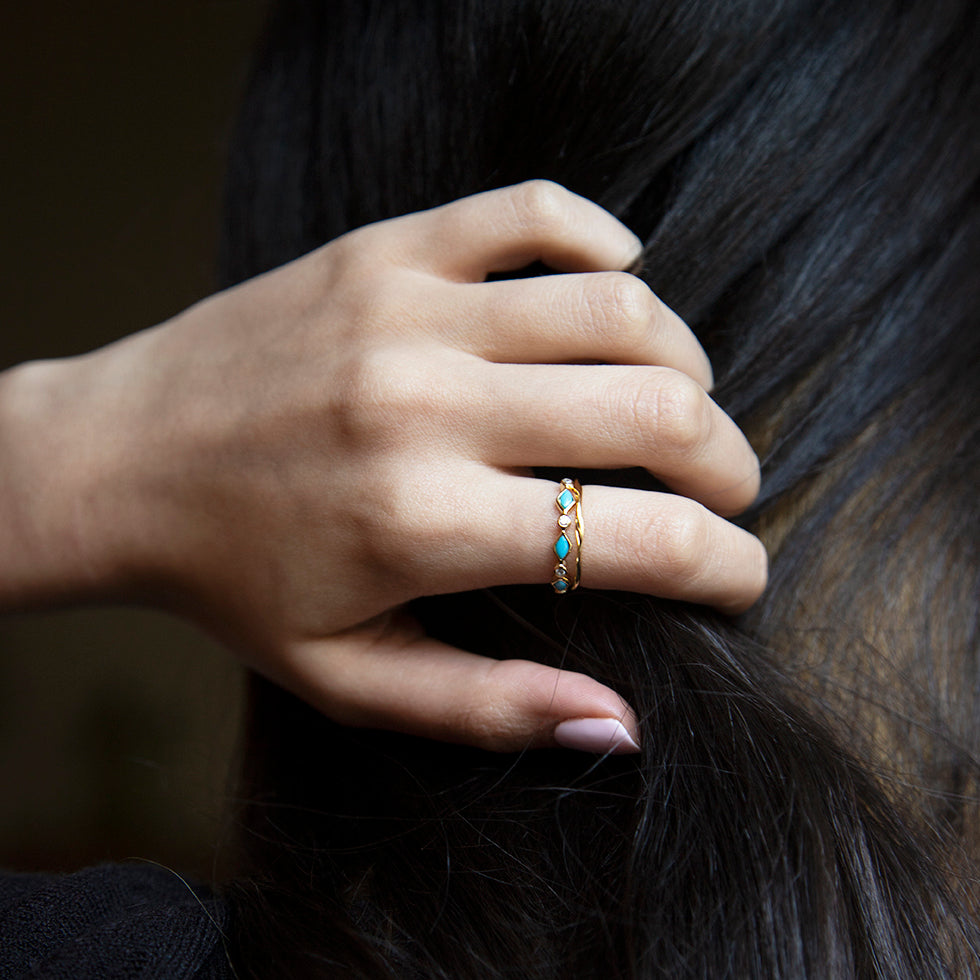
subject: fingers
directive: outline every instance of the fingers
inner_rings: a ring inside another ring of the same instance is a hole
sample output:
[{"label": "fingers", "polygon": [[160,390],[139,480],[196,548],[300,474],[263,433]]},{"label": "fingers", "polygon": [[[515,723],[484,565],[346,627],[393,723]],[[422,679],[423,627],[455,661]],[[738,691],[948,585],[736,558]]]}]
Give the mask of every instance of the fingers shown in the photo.
[{"label": "fingers", "polygon": [[505,468],[529,467],[616,468],[643,466],[676,491],[699,501],[719,513],[729,515],[741,512],[755,499],[759,488],[759,461],[736,424],[711,400],[702,387],[680,372],[666,368],[605,365],[495,365],[488,371],[484,365],[461,373],[456,380],[481,394],[464,404],[458,423],[487,462]]},{"label": "fingers", "polygon": [[[637,591],[667,598],[706,604],[733,615],[742,612],[757,600],[766,586],[768,565],[767,553],[758,538],[684,497],[593,485],[584,496],[587,535],[583,545],[582,585],[592,588]],[[553,557],[548,553],[546,563],[550,565]]]},{"label": "fingers", "polygon": [[[589,485],[583,491],[584,528],[581,579],[582,587],[631,591],[713,606],[732,615],[744,611],[761,595],[767,580],[767,555],[759,539],[691,500],[671,494]],[[558,535],[556,502],[557,484],[531,478],[498,474],[482,478],[475,486],[487,519],[455,526],[442,553],[427,566],[429,592],[444,592],[506,584],[549,583],[557,560],[553,547]]]},{"label": "fingers", "polygon": [[628,268],[638,257],[643,247],[635,235],[604,209],[550,181],[533,180],[515,186],[484,192],[429,211],[386,222],[387,229],[397,231],[406,264],[452,279],[474,282],[481,281],[490,273],[518,269],[538,260],[559,271],[579,272]]},{"label": "fingers", "polygon": [[497,751],[513,751],[559,745],[600,753],[638,752],[636,717],[617,694],[587,676],[521,660],[494,660],[453,648],[424,636],[415,624],[398,617],[380,619],[327,640],[312,641],[291,652],[284,684],[335,721],[349,725],[387,729]]},{"label": "fingers", "polygon": [[621,272],[605,272],[585,275],[559,275],[450,287],[458,291],[451,315],[443,317],[442,338],[453,345],[490,361],[517,363],[568,363],[578,361],[604,361],[609,363],[662,365],[681,371],[709,390],[712,384],[711,364],[697,339],[681,318],[660,301],[647,285],[634,276]]}]

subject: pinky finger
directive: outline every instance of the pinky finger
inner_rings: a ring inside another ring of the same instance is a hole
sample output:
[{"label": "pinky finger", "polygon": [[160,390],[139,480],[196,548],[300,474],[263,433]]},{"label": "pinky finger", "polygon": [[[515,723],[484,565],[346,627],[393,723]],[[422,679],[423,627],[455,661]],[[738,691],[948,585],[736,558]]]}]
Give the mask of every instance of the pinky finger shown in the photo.
[{"label": "pinky finger", "polygon": [[490,273],[517,269],[539,259],[557,271],[578,272],[625,269],[635,262],[642,250],[642,242],[608,211],[559,185],[547,180],[530,180],[517,185],[476,194],[429,211],[394,219],[415,266],[461,281],[480,282]]},{"label": "pinky finger", "polygon": [[598,754],[638,752],[637,720],[627,704],[612,690],[584,675],[522,660],[495,660],[454,648],[426,636],[415,622],[404,614],[389,614],[333,637],[305,642],[295,648],[273,678],[337,722],[358,727],[380,728],[504,753],[558,745]]}]

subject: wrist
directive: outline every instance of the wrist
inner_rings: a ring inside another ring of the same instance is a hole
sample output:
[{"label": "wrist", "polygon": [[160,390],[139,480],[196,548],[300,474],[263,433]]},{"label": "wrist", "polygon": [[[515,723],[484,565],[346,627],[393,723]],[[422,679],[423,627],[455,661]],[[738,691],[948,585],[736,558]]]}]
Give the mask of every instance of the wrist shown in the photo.
[{"label": "wrist", "polygon": [[114,465],[112,447],[115,434],[100,411],[95,355],[77,358],[31,362],[0,374],[0,609],[19,609],[125,597],[129,575],[112,513],[116,506],[114,487],[119,468]]}]

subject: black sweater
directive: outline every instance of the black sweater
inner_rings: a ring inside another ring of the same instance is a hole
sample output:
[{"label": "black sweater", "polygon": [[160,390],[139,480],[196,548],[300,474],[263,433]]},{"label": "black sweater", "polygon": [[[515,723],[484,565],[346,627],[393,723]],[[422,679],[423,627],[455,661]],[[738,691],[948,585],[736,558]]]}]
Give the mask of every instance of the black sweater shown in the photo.
[{"label": "black sweater", "polygon": [[104,865],[65,875],[0,873],[0,979],[41,978],[56,980],[152,980],[231,980],[232,975],[221,939],[228,915],[222,903],[201,886],[190,886],[172,872],[150,865]]}]

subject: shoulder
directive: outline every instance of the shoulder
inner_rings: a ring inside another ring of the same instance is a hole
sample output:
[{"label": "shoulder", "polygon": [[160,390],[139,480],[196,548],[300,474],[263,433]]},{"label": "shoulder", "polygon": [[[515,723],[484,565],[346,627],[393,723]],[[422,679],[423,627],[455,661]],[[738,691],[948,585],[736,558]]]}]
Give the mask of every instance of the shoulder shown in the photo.
[{"label": "shoulder", "polygon": [[204,887],[188,883],[174,872],[153,865],[102,865],[65,875],[0,873],[0,976],[12,979],[29,977],[114,980],[132,977],[157,977],[163,980],[222,980],[231,976],[222,940],[228,914],[222,902]]}]

